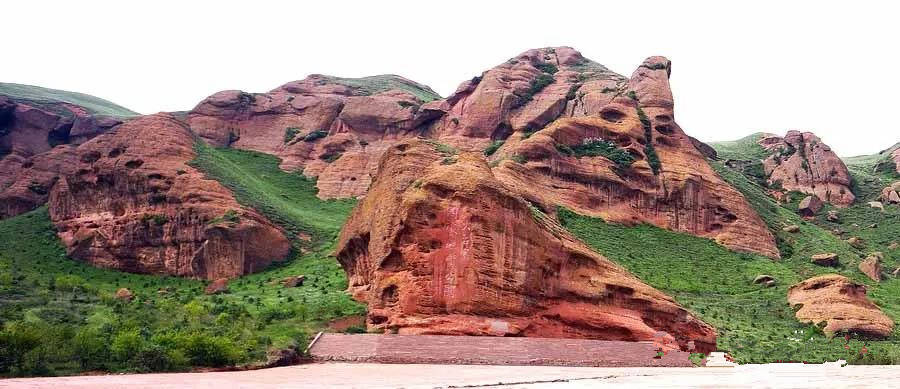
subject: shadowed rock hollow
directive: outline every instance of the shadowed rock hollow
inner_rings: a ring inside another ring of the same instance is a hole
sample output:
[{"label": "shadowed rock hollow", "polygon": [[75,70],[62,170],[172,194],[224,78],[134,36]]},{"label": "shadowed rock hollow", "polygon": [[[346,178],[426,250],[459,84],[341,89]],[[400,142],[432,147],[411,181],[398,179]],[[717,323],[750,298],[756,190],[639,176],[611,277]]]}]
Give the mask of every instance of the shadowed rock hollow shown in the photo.
[{"label": "shadowed rock hollow", "polygon": [[595,253],[563,229],[537,205],[530,203],[496,178],[480,153],[454,155],[438,144],[413,139],[388,149],[368,195],[359,203],[340,234],[336,257],[349,275],[349,290],[356,299],[368,305],[367,325],[373,330],[391,330],[408,334],[451,334],[512,336],[567,337],[638,341],[660,340],[671,347],[690,348],[691,341],[698,351],[715,349],[715,330],[682,308],[669,297],[638,280],[621,267]]}]

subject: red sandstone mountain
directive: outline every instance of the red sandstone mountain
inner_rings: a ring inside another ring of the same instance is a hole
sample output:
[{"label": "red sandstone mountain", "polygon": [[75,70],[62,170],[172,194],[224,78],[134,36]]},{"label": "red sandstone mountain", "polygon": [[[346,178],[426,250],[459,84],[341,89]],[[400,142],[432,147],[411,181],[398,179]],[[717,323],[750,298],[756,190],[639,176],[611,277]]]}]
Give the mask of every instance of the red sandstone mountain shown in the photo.
[{"label": "red sandstone mountain", "polygon": [[[207,98],[186,116],[193,131],[214,144],[273,153],[283,158],[282,168],[317,177],[320,198],[361,196],[366,193],[383,151],[402,140],[422,135],[464,150],[482,150],[493,142],[507,141],[494,161],[514,155],[529,156],[524,170],[504,161],[498,174],[511,186],[520,186],[549,208],[560,203],[581,213],[629,223],[645,222],[710,238],[734,249],[778,257],[772,235],[739,193],[718,177],[694,145],[674,121],[672,96],[667,79],[672,67],[667,59],[655,56],[641,65],[630,80],[582,57],[580,53],[568,47],[529,50],[463,84],[447,99],[426,101],[436,97],[430,89],[393,75],[353,80],[315,75],[260,95],[228,90]],[[613,141],[639,161],[624,175],[615,173],[610,159],[602,157],[576,158],[558,153],[556,145],[574,146],[601,136]],[[645,153],[648,132],[661,164],[661,172],[651,172]],[[648,114],[649,131],[638,121],[638,105]],[[547,127],[527,142],[524,136]]]},{"label": "red sandstone mountain", "polygon": [[762,162],[770,185],[779,186],[786,190],[797,191],[817,196],[822,200],[841,207],[845,207],[853,203],[855,197],[850,188],[850,173],[842,160],[814,134],[810,132],[788,131],[784,137],[770,136],[762,138],[758,143],[772,154]]},{"label": "red sandstone mountain", "polygon": [[[717,176],[693,142],[674,121],[673,100],[668,81],[672,65],[664,57],[651,57],[642,64],[628,80],[607,93],[605,100],[594,100],[587,112],[590,116],[561,119],[530,136],[522,132],[512,135],[492,159],[499,165],[495,173],[500,180],[553,213],[555,205],[562,205],[584,214],[624,223],[649,223],[665,228],[710,238],[732,249],[759,253],[771,257],[779,257],[772,234],[740,193]],[[618,162],[606,156],[580,155],[578,151],[590,145],[611,150],[621,150]],[[623,157],[632,163],[622,163]]]},{"label": "red sandstone mountain", "polygon": [[340,234],[336,257],[349,275],[350,290],[356,299],[368,304],[368,328],[412,334],[439,334],[568,337],[660,342],[684,349],[711,350],[715,348],[715,330],[689,313],[667,296],[645,284],[614,263],[597,254],[569,234],[551,218],[497,178],[480,152],[465,152],[457,156],[443,151],[438,143],[413,139],[390,148],[381,163],[370,192],[354,211]]}]

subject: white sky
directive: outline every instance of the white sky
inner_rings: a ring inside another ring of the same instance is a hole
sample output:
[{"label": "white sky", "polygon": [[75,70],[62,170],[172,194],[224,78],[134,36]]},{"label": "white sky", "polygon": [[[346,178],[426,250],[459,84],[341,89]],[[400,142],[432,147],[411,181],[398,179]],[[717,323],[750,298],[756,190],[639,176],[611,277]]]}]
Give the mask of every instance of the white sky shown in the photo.
[{"label": "white sky", "polygon": [[705,141],[732,140],[757,131],[783,133],[789,129],[813,130],[841,155],[871,154],[900,141],[896,110],[900,83],[899,7],[888,1],[754,1],[739,6],[727,1],[523,1],[280,1],[66,1],[12,0],[0,7],[3,30],[0,81],[31,84],[92,94],[144,113],[190,109],[206,96],[225,88],[261,92],[314,72],[349,77],[395,73],[428,85],[446,97],[459,83],[532,47],[571,46],[626,77],[649,55],[664,55],[673,61],[672,85],[676,100],[676,118],[687,133]]}]

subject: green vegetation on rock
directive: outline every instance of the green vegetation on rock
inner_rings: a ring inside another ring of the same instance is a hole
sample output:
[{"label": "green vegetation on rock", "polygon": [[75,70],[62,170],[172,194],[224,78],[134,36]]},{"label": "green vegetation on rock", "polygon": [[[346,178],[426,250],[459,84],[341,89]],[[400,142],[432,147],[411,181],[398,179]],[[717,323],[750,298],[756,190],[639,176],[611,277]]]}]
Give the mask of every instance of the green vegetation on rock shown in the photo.
[{"label": "green vegetation on rock", "polygon": [[427,86],[415,82],[396,75],[378,75],[358,78],[345,78],[329,76],[325,76],[328,81],[358,89],[365,95],[372,95],[394,89],[396,89],[408,92],[417,97],[421,101],[426,102],[441,99],[440,95]]}]

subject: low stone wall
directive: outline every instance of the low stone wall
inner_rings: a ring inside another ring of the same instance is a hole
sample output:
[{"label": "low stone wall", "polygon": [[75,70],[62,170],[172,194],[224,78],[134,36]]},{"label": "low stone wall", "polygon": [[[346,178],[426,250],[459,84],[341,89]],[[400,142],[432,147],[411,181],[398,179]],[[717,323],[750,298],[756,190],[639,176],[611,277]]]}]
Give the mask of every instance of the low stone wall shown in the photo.
[{"label": "low stone wall", "polygon": [[327,334],[321,335],[308,351],[315,361],[386,363],[510,365],[588,366],[607,367],[636,367],[655,366],[690,367],[689,353],[680,351],[670,351],[656,360],[656,347],[650,342],[635,342],[548,338],[458,336],[428,335],[344,334]]}]

